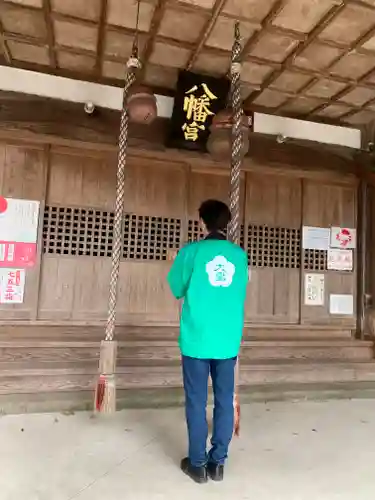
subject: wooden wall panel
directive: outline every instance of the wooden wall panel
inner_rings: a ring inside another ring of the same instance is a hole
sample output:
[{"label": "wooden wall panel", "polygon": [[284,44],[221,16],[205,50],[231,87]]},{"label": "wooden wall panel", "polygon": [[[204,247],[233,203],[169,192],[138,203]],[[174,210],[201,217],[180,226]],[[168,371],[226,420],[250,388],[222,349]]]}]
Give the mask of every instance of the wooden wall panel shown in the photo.
[{"label": "wooden wall panel", "polygon": [[179,304],[172,296],[167,281],[167,275],[170,268],[170,262],[151,263],[147,262],[122,262],[120,269],[120,283],[118,309],[118,313],[117,318],[119,322],[135,324],[146,324],[150,322],[164,323],[165,324],[177,323],[179,319]]},{"label": "wooden wall panel", "polygon": [[[82,321],[106,320],[111,261],[107,251],[104,256],[93,256],[77,251],[76,255],[45,255],[41,279],[41,291],[39,307],[39,319],[47,319]],[[60,207],[85,207],[98,210],[113,210],[115,199],[116,179],[113,158],[82,157],[78,155],[59,151],[52,153],[47,200],[49,205]],[[127,251],[133,260],[122,259],[120,270],[118,312],[117,319],[124,322],[141,321],[176,321],[178,317],[178,305],[171,297],[165,279],[170,264],[148,251]],[[138,217],[136,224],[143,224],[143,232],[147,233],[150,245],[152,230],[141,217],[182,219],[186,211],[186,169],[181,165],[138,163],[133,160],[127,167],[125,199],[125,211]],[[89,223],[85,222],[83,232],[88,232]],[[178,224],[172,223],[169,228],[176,228]],[[124,246],[131,244],[125,240]],[[158,225],[154,222],[154,229]]]},{"label": "wooden wall panel", "polygon": [[49,184],[47,196],[47,203],[53,205],[86,207],[113,210],[114,208],[116,188],[116,158],[112,155],[101,156],[97,157],[93,156],[83,156],[81,152],[62,150],[52,150],[50,161]]},{"label": "wooden wall panel", "polygon": [[142,160],[137,161],[133,159],[128,164],[126,175],[125,198],[125,211],[139,215],[146,215],[160,217],[183,217],[186,210],[186,191],[187,175],[185,166],[180,164],[155,162]]},{"label": "wooden wall panel", "polygon": [[[110,267],[110,259],[106,257],[99,257],[95,258],[82,255],[78,256],[70,255],[45,254],[43,257],[38,318],[52,320],[104,320],[106,316]],[[51,150],[49,178],[47,196],[47,205],[59,207],[85,207],[102,210],[113,210],[115,203],[116,181],[116,165],[115,158],[112,154],[104,155],[83,155],[80,151],[64,149]]]},{"label": "wooden wall panel", "polygon": [[246,174],[246,219],[247,223],[262,224],[276,227],[299,228],[301,225],[301,183],[300,179],[281,176],[274,176],[255,174]]},{"label": "wooden wall panel", "polygon": [[[187,171],[185,166],[176,164],[149,163],[133,162],[129,166],[127,174],[127,186],[125,194],[125,211],[140,215],[146,215],[156,217],[179,218],[183,227],[181,233],[181,242],[185,240],[186,229],[185,225],[186,201]],[[118,320],[123,322],[140,323],[146,323],[152,321],[169,323],[178,321],[178,304],[171,295],[166,281],[166,277],[170,266],[170,261],[156,260],[131,261],[127,260],[121,263]]]},{"label": "wooden wall panel", "polygon": [[38,314],[38,319],[55,321],[72,319],[72,312],[74,304],[75,294],[75,283],[76,267],[81,264],[74,258],[60,257],[62,258],[43,256],[41,275],[41,279]]},{"label": "wooden wall panel", "polygon": [[[22,199],[37,200],[41,202],[41,213],[43,213],[45,192],[47,164],[47,159],[46,148],[35,146],[12,144],[0,142],[0,192],[2,196]],[[12,305],[6,304],[0,305],[0,316],[1,320],[7,320],[11,319],[18,320],[31,320],[36,318],[39,283],[41,239],[41,224],[39,225],[38,246],[38,256],[36,266],[26,271],[26,279],[24,299],[23,304],[18,304]]]},{"label": "wooden wall panel", "polygon": [[[188,217],[191,219],[198,219],[198,210],[202,202],[208,199],[217,199],[226,203],[229,203],[230,181],[229,172],[218,172],[194,171],[190,173],[188,201]],[[242,181],[241,190],[241,208],[243,208],[244,192],[244,184]]]},{"label": "wooden wall panel", "polygon": [[[324,227],[339,226],[356,227],[357,198],[357,184],[350,185],[326,184],[305,180],[303,188],[304,195],[303,204],[303,224],[311,226]],[[304,286],[301,287],[301,323],[306,324],[317,324],[321,323],[338,324],[348,327],[354,327],[356,322],[356,251],[354,251],[354,272],[324,271],[325,279],[325,306],[304,306]],[[354,294],[354,315],[350,317],[333,316],[329,314],[329,294]],[[306,272],[312,272],[305,269],[302,273],[303,284]]]},{"label": "wooden wall panel", "polygon": [[[251,263],[251,279],[248,290],[245,318],[247,322],[297,323],[299,319],[299,304],[300,286],[299,269],[295,267],[288,267],[292,260],[285,256],[292,250],[288,246],[288,240],[280,237],[290,229],[294,230],[301,227],[301,180],[279,176],[275,177],[252,174],[246,174],[246,185],[245,224],[248,235],[245,239],[248,250],[256,244],[254,239],[256,231],[247,231],[250,226],[261,228],[265,225],[271,238],[271,231],[281,227],[286,231],[278,233],[278,237],[265,245],[258,244],[260,258]],[[265,258],[266,251],[275,256],[271,258]],[[263,263],[267,263],[266,268]]]}]

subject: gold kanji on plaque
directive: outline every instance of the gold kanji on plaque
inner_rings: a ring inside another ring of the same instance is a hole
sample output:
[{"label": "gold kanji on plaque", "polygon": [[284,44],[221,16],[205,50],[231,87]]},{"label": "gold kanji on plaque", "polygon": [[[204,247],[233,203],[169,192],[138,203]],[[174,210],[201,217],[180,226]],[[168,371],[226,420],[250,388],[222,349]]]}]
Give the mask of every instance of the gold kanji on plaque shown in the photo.
[{"label": "gold kanji on plaque", "polygon": [[212,93],[206,83],[201,84],[203,91],[202,95],[197,95],[198,88],[197,84],[185,93],[183,108],[186,116],[186,120],[182,127],[184,134],[185,140],[192,141],[197,141],[199,137],[199,132],[206,129],[205,124],[208,117],[214,115],[210,108],[211,104],[211,101],[218,98]]}]

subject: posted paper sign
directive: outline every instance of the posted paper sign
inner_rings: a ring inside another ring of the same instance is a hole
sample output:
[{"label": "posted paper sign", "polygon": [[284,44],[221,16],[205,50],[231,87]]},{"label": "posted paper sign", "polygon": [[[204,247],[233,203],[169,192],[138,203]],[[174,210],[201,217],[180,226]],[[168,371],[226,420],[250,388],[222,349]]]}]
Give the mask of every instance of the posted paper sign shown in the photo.
[{"label": "posted paper sign", "polygon": [[341,249],[331,248],[328,250],[327,263],[327,270],[349,271],[353,270],[353,250]]},{"label": "posted paper sign", "polygon": [[330,314],[335,315],[347,315],[352,316],[354,313],[354,299],[353,295],[349,294],[330,294]]},{"label": "posted paper sign", "polygon": [[25,280],[25,269],[16,269],[4,268],[0,270],[0,304],[19,304],[23,303],[24,296]]},{"label": "posted paper sign", "polygon": [[0,196],[0,267],[18,267],[22,268],[31,267],[36,264],[37,248],[37,237],[39,213],[39,202],[35,201],[6,198]]},{"label": "posted paper sign", "polygon": [[315,274],[309,273],[305,275],[305,299],[304,301],[305,305],[314,306],[324,306],[324,296],[325,292],[324,287],[324,274]]},{"label": "posted paper sign", "polygon": [[351,228],[339,227],[331,227],[331,238],[330,245],[332,248],[351,249],[356,249],[356,230]]},{"label": "posted paper sign", "polygon": [[307,226],[303,226],[302,235],[302,249],[323,250],[328,250],[330,241],[330,229],[326,228]]}]

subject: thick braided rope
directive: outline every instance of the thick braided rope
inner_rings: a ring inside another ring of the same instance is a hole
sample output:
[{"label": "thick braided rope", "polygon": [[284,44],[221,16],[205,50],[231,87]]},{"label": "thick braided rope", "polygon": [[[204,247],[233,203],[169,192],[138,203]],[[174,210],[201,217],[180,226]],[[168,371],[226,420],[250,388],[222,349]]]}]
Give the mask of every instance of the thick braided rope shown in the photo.
[{"label": "thick braided rope", "polygon": [[128,137],[129,117],[127,107],[127,98],[129,89],[133,84],[136,78],[135,71],[140,66],[138,58],[131,58],[128,63],[128,69],[126,76],[123,97],[123,102],[120,126],[119,141],[118,163],[117,168],[117,180],[115,210],[113,236],[113,244],[108,306],[108,314],[105,335],[105,341],[112,341],[114,337],[118,288],[118,283],[121,255],[123,244],[124,193],[125,187],[125,171]]},{"label": "thick braided rope", "polygon": [[[239,23],[236,21],[234,31],[234,41],[232,49],[231,66],[231,105],[233,114],[232,135],[231,170],[230,181],[230,199],[231,221],[229,227],[229,239],[235,243],[240,244],[240,177],[243,148],[242,141],[242,106],[240,80],[241,65],[240,60],[242,48],[241,49]],[[235,375],[235,393],[237,394],[239,382],[239,362],[237,359]],[[238,400],[236,395],[235,404],[235,412],[239,412],[238,404]],[[240,418],[238,413],[237,418]]]},{"label": "thick braided rope", "polygon": [[232,217],[229,227],[229,239],[238,244],[240,243],[240,179],[242,155],[243,150],[241,125],[242,127],[242,109],[240,79],[241,65],[240,63],[241,49],[239,23],[235,23],[235,37],[232,49],[231,68],[231,105],[233,114],[232,135],[231,170],[230,181],[230,208]]}]

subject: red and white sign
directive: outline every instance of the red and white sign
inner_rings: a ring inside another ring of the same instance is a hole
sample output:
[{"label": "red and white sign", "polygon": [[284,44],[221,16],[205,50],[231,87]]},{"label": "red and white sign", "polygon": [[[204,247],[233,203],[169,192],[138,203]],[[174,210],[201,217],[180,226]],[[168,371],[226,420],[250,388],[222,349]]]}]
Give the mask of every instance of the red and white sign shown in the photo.
[{"label": "red and white sign", "polygon": [[19,267],[26,268],[35,265],[37,253],[37,237],[39,213],[39,201],[22,200],[0,197],[0,267]]},{"label": "red and white sign", "polygon": [[331,227],[331,242],[330,246],[333,248],[352,249],[356,248],[356,230],[352,228],[340,227]]},{"label": "red and white sign", "polygon": [[25,280],[25,269],[8,269],[4,268],[0,270],[0,304],[19,304],[23,303],[24,296]]},{"label": "red and white sign", "polygon": [[36,243],[11,242],[1,241],[0,239],[0,268],[5,266],[10,267],[17,267],[26,268],[33,267],[35,264],[37,256],[37,252]]},{"label": "red and white sign", "polygon": [[348,271],[353,271],[353,251],[349,249],[330,248],[328,251],[327,262],[327,270]]}]

